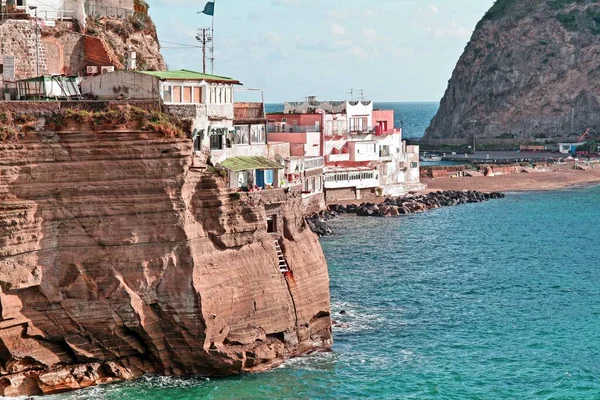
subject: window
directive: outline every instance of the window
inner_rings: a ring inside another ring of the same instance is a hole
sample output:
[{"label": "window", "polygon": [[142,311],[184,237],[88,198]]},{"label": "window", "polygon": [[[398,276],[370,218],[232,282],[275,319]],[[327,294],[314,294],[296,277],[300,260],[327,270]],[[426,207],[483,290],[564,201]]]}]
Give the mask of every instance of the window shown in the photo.
[{"label": "window", "polygon": [[173,101],[173,96],[172,87],[170,86],[165,86],[163,90],[163,101],[166,103],[172,103]]},{"label": "window", "polygon": [[265,143],[264,132],[264,126],[262,126],[262,131],[260,125],[252,125],[250,129],[251,137],[251,143],[254,144],[258,144]]},{"label": "window", "polygon": [[221,129],[213,129],[210,136],[210,149],[213,150],[222,150],[223,148],[223,130]]},{"label": "window", "polygon": [[182,102],[185,103],[192,103],[192,87],[183,87],[183,98]]},{"label": "window", "polygon": [[249,144],[249,140],[250,136],[249,127],[246,125],[242,126],[236,126],[235,129],[235,139],[234,143],[237,144]]},{"label": "window", "polygon": [[259,126],[258,135],[258,142],[263,144],[266,143],[266,132],[265,125],[261,125]]},{"label": "window", "polygon": [[411,168],[418,168],[418,163],[416,162],[411,162]]},{"label": "window", "polygon": [[181,87],[179,86],[174,86],[173,89],[173,103],[181,103]]},{"label": "window", "polygon": [[194,87],[193,90],[193,97],[194,103],[200,104],[201,102],[202,104],[202,88],[200,87]]}]

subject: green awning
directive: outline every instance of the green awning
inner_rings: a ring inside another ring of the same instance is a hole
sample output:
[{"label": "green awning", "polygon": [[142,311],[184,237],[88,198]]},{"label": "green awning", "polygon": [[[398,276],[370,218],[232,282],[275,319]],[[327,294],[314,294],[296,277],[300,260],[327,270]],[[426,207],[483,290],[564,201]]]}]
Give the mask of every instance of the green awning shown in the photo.
[{"label": "green awning", "polygon": [[256,156],[254,157],[240,156],[238,157],[229,158],[222,162],[221,165],[223,167],[236,172],[250,170],[278,170],[286,168],[278,163],[263,157]]}]

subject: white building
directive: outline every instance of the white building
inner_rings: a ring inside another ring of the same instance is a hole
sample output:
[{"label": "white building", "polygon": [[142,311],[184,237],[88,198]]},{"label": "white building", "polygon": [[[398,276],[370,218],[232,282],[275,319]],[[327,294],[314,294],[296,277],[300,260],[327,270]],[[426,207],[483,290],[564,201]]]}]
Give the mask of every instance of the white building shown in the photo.
[{"label": "white building", "polygon": [[313,97],[308,97],[306,102],[286,102],[284,105],[284,114],[302,114],[323,112],[326,114],[334,114],[343,115],[345,122],[339,121],[335,124],[331,123],[331,129],[341,130],[347,128],[349,132],[369,132],[374,129],[373,122],[373,101],[318,101]]},{"label": "white building", "polygon": [[[188,70],[168,71],[120,71],[85,78],[81,85],[83,94],[94,96],[101,100],[120,98],[131,100],[147,100],[160,101],[168,113],[193,120],[194,140],[194,147],[196,151],[208,150],[221,152],[233,144],[232,138],[235,132],[234,123],[234,86],[242,84],[238,81],[231,78],[200,73]],[[266,137],[265,132],[260,130],[254,136],[250,135],[247,139]],[[226,155],[217,154],[217,162],[225,159]],[[261,142],[266,145],[266,139]]]},{"label": "white building", "polygon": [[29,14],[32,18],[36,17],[43,21],[48,26],[53,26],[54,22],[60,20],[77,20],[81,26],[85,28],[87,16],[98,16],[112,18],[119,18],[124,19],[130,17],[134,12],[134,0],[2,0],[2,5],[9,15],[15,11]]}]

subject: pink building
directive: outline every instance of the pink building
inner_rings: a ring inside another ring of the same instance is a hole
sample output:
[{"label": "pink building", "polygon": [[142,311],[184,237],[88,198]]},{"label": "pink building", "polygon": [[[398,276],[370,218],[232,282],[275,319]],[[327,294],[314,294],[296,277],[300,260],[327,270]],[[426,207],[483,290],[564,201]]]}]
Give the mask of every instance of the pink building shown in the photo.
[{"label": "pink building", "polygon": [[310,98],[305,102],[285,104],[285,113],[268,114],[268,141],[278,141],[290,143],[292,156],[304,157],[318,155],[322,156],[325,162],[325,193],[328,200],[356,199],[381,195],[397,195],[422,188],[419,179],[419,164],[413,160],[412,155],[402,138],[402,130],[394,126],[394,110],[373,109],[373,103],[369,101],[343,102],[319,102],[314,98]]},{"label": "pink building", "polygon": [[290,144],[291,155],[297,157],[305,157],[322,156],[322,143],[321,139],[322,115],[314,113],[312,114],[288,114],[278,113],[278,114],[268,114],[268,140],[271,142],[285,142]]},{"label": "pink building", "polygon": [[377,134],[381,135],[386,134],[400,133],[400,129],[394,127],[395,120],[394,115],[394,110],[373,109],[373,124]]}]

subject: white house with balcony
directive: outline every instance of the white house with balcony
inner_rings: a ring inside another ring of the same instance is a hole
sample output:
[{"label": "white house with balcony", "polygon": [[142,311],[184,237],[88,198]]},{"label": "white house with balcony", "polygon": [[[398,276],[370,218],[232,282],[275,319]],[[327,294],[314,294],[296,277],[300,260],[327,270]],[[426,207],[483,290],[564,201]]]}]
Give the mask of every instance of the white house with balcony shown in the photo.
[{"label": "white house with balcony", "polygon": [[313,113],[336,114],[344,119],[344,123],[338,120],[336,124],[332,118],[331,122],[331,130],[335,129],[339,130],[347,128],[348,132],[368,132],[373,130],[373,101],[317,101],[314,96],[309,96],[305,102],[286,102],[284,105],[284,114],[308,114]]},{"label": "white house with balcony", "polygon": [[242,83],[232,78],[206,74],[187,70],[165,71],[128,71],[121,70],[113,72],[85,78],[81,83],[82,94],[92,96],[101,100],[117,99],[146,100],[158,101],[162,104],[165,112],[184,118],[193,119],[194,141],[194,151],[211,150],[221,151],[226,148],[228,135],[235,132],[234,123],[234,86]]}]

